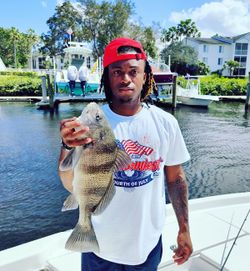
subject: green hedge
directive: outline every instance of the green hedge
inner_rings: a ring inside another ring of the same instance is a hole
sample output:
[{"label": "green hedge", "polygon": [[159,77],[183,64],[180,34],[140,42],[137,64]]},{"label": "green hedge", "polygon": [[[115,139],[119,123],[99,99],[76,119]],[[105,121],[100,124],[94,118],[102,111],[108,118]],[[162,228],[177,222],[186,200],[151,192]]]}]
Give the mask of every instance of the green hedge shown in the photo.
[{"label": "green hedge", "polygon": [[247,84],[248,82],[247,78],[242,78],[244,79],[238,78],[226,78],[214,76],[208,76],[200,79],[201,88],[201,92],[202,94],[221,95],[229,95],[227,96],[236,95],[246,95],[247,89]]},{"label": "green hedge", "polygon": [[41,79],[36,73],[32,72],[0,72],[0,96],[42,96]]},{"label": "green hedge", "polygon": [[[247,89],[247,85],[248,81],[247,78],[227,78],[215,76],[206,76],[204,77],[200,77],[200,85],[201,93],[205,95],[229,96],[238,95],[246,95]],[[185,88],[187,82],[184,78],[180,77],[178,77],[178,84]],[[198,80],[193,80],[194,84],[197,84]]]},{"label": "green hedge", "polygon": [[0,75],[8,75],[8,76],[12,75],[19,76],[25,76],[37,78],[38,76],[39,75],[35,72],[31,72],[17,71],[0,71]]}]

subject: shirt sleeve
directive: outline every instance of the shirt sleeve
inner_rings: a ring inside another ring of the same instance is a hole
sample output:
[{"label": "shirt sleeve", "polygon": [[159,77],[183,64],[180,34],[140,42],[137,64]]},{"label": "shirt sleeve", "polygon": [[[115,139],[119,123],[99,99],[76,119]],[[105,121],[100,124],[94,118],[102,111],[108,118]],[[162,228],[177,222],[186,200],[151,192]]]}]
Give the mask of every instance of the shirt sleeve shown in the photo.
[{"label": "shirt sleeve", "polygon": [[167,154],[166,161],[165,165],[168,166],[178,165],[183,163],[189,160],[190,156],[185,143],[178,123],[176,119],[174,117],[173,121],[169,127],[169,142]]}]

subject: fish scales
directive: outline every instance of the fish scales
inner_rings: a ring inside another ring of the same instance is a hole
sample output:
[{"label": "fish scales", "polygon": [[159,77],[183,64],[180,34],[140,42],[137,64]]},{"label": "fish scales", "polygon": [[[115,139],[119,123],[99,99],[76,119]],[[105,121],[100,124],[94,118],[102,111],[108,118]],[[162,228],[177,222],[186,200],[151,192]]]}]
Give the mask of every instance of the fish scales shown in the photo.
[{"label": "fish scales", "polygon": [[78,222],[66,243],[66,248],[74,251],[87,252],[99,252],[99,247],[91,220],[91,216],[100,214],[107,208],[115,193],[115,188],[113,180],[113,172],[127,166],[131,163],[131,159],[127,153],[117,147],[115,138],[112,130],[109,125],[101,108],[95,103],[91,103],[86,106],[81,115],[78,119],[81,124],[89,127],[89,132],[84,136],[93,138],[93,143],[86,146],[79,146],[73,149],[61,163],[60,169],[63,170],[73,169],[74,173],[73,183],[73,193],[68,197],[64,203],[63,210],[72,209],[79,205],[79,218]]}]

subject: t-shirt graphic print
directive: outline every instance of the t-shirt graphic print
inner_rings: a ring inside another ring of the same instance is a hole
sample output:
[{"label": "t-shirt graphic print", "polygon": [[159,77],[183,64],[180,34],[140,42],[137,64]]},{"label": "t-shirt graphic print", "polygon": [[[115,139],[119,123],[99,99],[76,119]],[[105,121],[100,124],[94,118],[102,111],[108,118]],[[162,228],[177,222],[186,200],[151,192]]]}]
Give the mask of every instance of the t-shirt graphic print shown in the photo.
[{"label": "t-shirt graphic print", "polygon": [[[154,151],[151,147],[145,146],[136,141],[130,139],[128,140],[116,141],[118,147],[124,150],[128,154],[130,155],[132,162],[131,164],[119,171],[115,172],[113,178],[115,186],[124,187],[127,191],[131,191],[132,188],[139,187],[147,184],[152,181],[154,176],[159,176],[160,165],[163,161],[162,158],[156,159],[158,160],[151,161],[149,157],[152,152]],[[131,189],[126,189],[126,188],[130,188]]]}]

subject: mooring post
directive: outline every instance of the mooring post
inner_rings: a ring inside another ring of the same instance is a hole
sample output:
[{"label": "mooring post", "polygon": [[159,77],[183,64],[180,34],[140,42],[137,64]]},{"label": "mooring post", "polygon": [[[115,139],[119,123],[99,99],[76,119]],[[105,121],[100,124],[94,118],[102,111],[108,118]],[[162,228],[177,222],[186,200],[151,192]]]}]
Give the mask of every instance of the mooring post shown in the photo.
[{"label": "mooring post", "polygon": [[245,109],[246,114],[250,109],[250,73],[249,71],[248,77],[247,92],[246,98]]},{"label": "mooring post", "polygon": [[49,99],[49,104],[51,109],[55,108],[54,107],[54,90],[50,79],[50,75],[48,73],[47,76],[48,89]]},{"label": "mooring post", "polygon": [[42,101],[47,101],[47,96],[46,81],[46,76],[44,75],[41,76],[42,84]]},{"label": "mooring post", "polygon": [[174,76],[173,74],[173,78],[172,93],[172,108],[175,109],[176,109],[177,99],[177,74],[175,74]]}]

